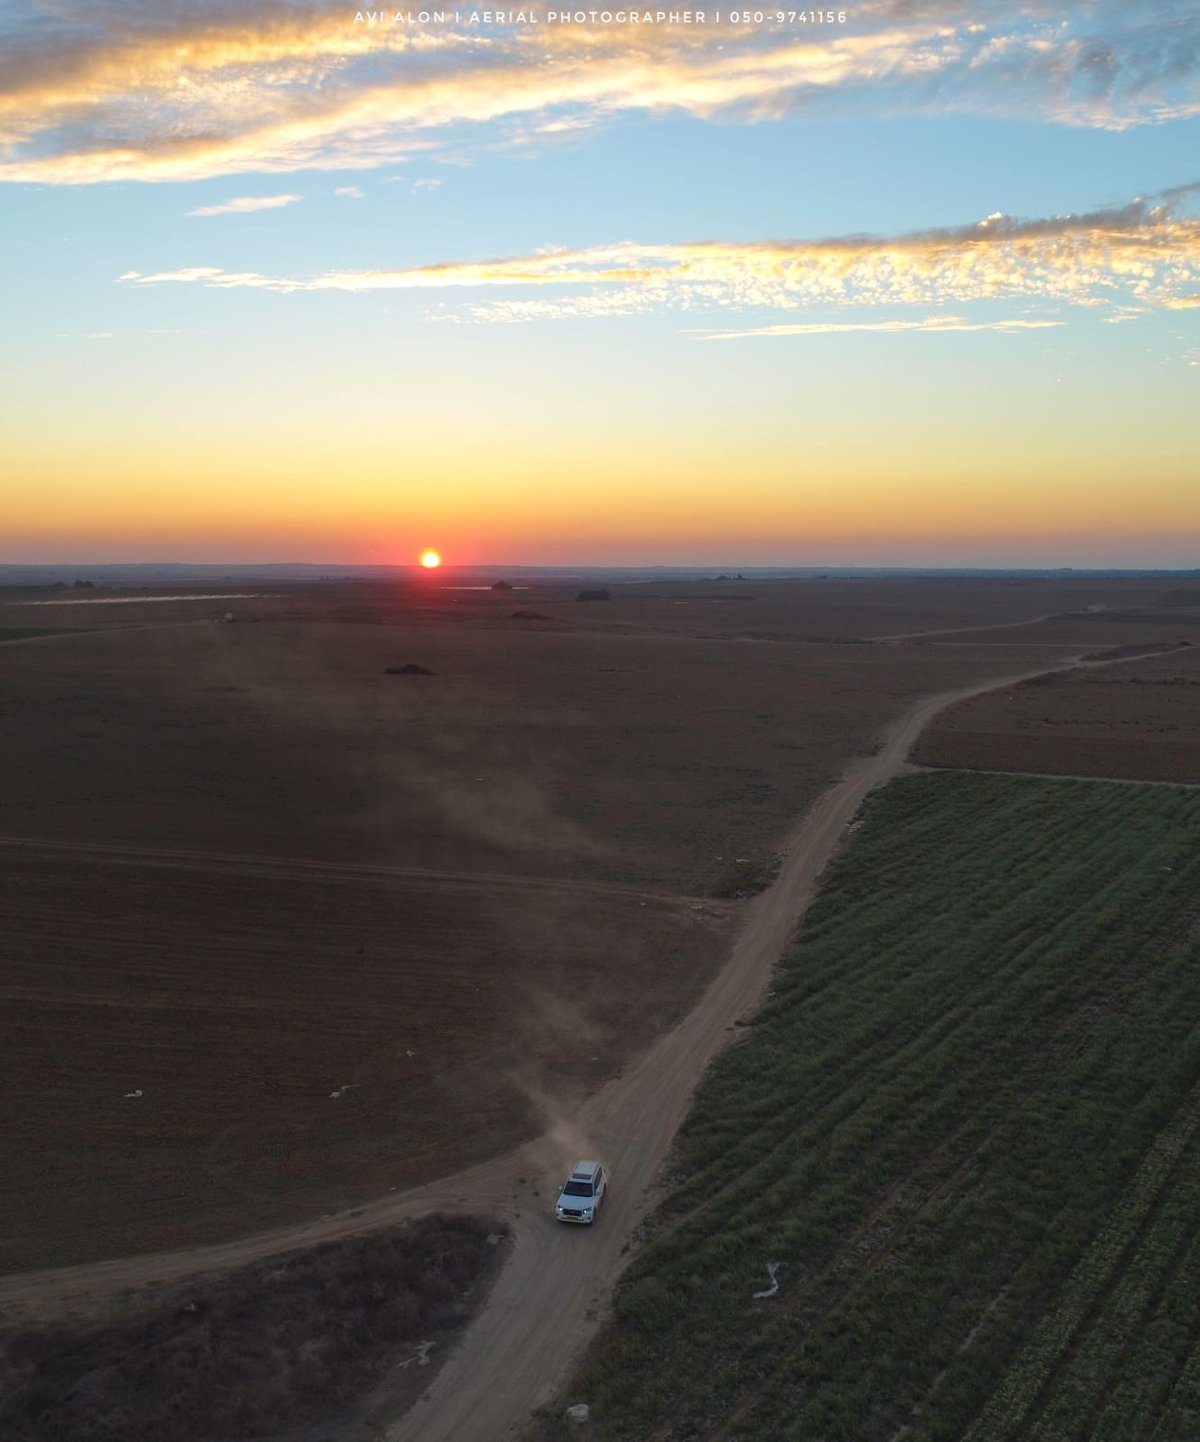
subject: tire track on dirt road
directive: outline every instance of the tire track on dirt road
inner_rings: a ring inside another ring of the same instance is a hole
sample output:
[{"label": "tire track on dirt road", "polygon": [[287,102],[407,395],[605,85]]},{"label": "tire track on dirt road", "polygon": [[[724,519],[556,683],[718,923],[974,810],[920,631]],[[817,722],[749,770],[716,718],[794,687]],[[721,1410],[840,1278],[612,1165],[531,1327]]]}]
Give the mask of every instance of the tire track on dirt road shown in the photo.
[{"label": "tire track on dirt road", "polygon": [[714,913],[725,911],[729,903],[717,898],[643,888],[634,885],[560,877],[533,877],[514,872],[472,872],[443,869],[272,856],[249,853],[226,853],[121,843],[80,842],[0,834],[0,846],[37,853],[62,854],[100,863],[213,872],[218,874],[302,881],[431,881],[452,889],[473,890],[487,889],[556,892],[624,897],[678,906],[701,907]]},{"label": "tire track on dirt road", "polygon": [[76,629],[58,629],[46,628],[45,633],[8,638],[0,638],[0,647],[45,644],[133,632],[197,626],[206,626],[216,624],[211,618],[195,618],[182,621],[139,622],[107,626],[83,627]]},{"label": "tire track on dirt road", "polygon": [[[0,1309],[45,1311],[82,1303],[92,1308],[126,1289],[228,1268],[297,1247],[368,1231],[437,1209],[494,1212],[508,1220],[514,1234],[510,1257],[485,1304],[418,1402],[382,1434],[388,1442],[503,1442],[520,1434],[534,1409],[553,1400],[595,1329],[615,1283],[627,1263],[632,1231],[650,1208],[652,1185],[704,1072],[727,1042],[734,1023],[760,1005],[777,962],[815,893],[817,881],[867,795],[903,771],[910,748],[929,721],[948,705],[1041,675],[1071,670],[1079,657],[923,698],[887,729],[876,753],[857,759],[793,829],[777,880],[751,903],[731,957],[691,1013],[633,1064],[568,1117],[556,1115],[552,1100],[544,1102],[545,1132],[518,1150],[442,1180],[335,1216],[216,1246],[0,1278]],[[548,1216],[554,1185],[577,1155],[601,1156],[616,1179],[597,1225],[589,1229],[563,1227]]]},{"label": "tire track on dirt road", "polygon": [[[871,636],[864,639],[874,643],[886,643],[891,644],[933,636],[950,636],[1033,626],[1049,620],[1072,618],[1086,614],[1082,612],[1061,612],[1044,614],[1019,620],[953,627],[945,627]],[[1070,645],[1079,642],[1056,643]]]}]

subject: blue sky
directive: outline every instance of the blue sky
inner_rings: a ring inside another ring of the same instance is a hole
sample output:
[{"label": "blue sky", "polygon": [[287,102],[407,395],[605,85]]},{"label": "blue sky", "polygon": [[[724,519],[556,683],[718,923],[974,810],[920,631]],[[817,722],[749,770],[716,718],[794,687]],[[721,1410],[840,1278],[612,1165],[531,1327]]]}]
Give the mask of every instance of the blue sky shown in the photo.
[{"label": "blue sky", "polygon": [[847,7],[845,24],[675,25],[368,26],[347,6],[47,2],[0,6],[0,258],[10,279],[2,350],[12,509],[1,559],[258,556],[379,560],[433,539],[463,559],[837,561],[1190,564],[1200,538],[1195,473],[1200,356],[1200,3],[872,3]]}]

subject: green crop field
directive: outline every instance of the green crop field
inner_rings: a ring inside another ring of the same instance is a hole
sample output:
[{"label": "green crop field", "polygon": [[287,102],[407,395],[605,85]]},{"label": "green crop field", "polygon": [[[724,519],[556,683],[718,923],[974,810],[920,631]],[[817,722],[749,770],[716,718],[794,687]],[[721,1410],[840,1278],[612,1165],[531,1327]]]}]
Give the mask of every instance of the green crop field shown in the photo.
[{"label": "green crop field", "polygon": [[[1175,788],[942,774],[901,779],[869,802],[753,1027],[710,1073],[677,1147],[669,1193],[617,1295],[615,1314],[571,1388],[594,1409],[590,1434],[603,1439],[853,1442],[1164,1442],[1200,1435],[1200,791]],[[779,1293],[757,1301],[769,1261],[778,1262]]]}]

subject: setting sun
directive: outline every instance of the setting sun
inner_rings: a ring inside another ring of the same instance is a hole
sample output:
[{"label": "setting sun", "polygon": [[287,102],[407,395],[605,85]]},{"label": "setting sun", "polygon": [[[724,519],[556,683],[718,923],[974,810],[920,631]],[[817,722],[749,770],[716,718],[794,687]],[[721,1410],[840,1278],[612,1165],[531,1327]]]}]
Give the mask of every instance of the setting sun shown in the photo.
[{"label": "setting sun", "polygon": [[441,563],[441,557],[436,551],[430,550],[425,550],[420,557],[420,562],[423,567],[431,569],[439,567]]}]

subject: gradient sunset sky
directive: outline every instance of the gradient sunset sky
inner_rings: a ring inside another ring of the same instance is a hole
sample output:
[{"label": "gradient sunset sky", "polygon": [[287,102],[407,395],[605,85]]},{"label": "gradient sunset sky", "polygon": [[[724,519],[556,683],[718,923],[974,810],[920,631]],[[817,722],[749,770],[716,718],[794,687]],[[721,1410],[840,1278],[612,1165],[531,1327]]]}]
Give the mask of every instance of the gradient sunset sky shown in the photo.
[{"label": "gradient sunset sky", "polygon": [[455,563],[579,564],[1200,565],[1200,1],[871,0],[824,12],[766,10],[746,24],[709,5],[702,25],[643,19],[557,23],[540,4],[501,25],[464,5],[426,23],[340,4],[138,0],[0,0],[0,249],[4,272],[0,428],[0,561],[273,560],[412,563],[427,544]]}]

